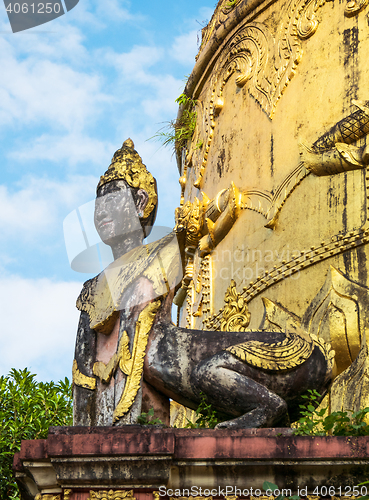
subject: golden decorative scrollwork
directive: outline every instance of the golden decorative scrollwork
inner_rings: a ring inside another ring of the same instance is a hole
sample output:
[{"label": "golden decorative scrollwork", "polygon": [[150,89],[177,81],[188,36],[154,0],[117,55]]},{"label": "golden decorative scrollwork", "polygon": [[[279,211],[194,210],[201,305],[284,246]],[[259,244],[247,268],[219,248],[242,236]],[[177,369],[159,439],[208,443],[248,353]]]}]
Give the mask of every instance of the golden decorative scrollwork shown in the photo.
[{"label": "golden decorative scrollwork", "polygon": [[[202,262],[229,232],[238,218],[242,203],[242,194],[232,182],[230,188],[221,190],[212,201],[202,192],[202,200],[195,198],[194,203],[188,202],[176,209],[176,223],[175,230],[182,240],[185,254],[185,270],[181,286],[174,299],[174,303],[180,307],[190,292],[189,288],[192,283],[195,290],[201,291],[201,277],[198,273],[195,280],[194,272],[195,266],[195,257],[199,262],[198,269]],[[198,316],[202,315],[200,309],[202,298],[197,292],[197,302],[194,313]],[[207,302],[211,302],[211,298],[207,297]]]},{"label": "golden decorative scrollwork", "polygon": [[236,283],[232,278],[231,283],[226,292],[224,301],[225,305],[222,316],[221,325],[221,331],[244,331],[250,323],[250,314],[248,310],[247,304],[243,297],[237,292]]},{"label": "golden decorative scrollwork", "polygon": [[[113,422],[115,422],[129,411],[132,405],[140,386],[141,382],[145,353],[149,334],[157,312],[161,304],[161,300],[156,300],[156,301],[149,303],[140,314],[136,323],[136,327],[134,341],[129,366],[130,368],[122,396],[114,411],[113,418]],[[124,365],[126,368],[128,365]]]},{"label": "golden decorative scrollwork", "polygon": [[362,341],[362,334],[360,324],[360,307],[356,297],[363,294],[367,295],[368,291],[363,287],[355,285],[336,269],[330,266],[327,278],[323,287],[315,299],[312,306],[309,307],[303,318],[303,322],[310,332],[314,333],[320,338],[330,342],[336,353],[337,374],[339,374],[351,365],[359,353]]},{"label": "golden decorative scrollwork", "polygon": [[85,376],[87,375],[82,374],[78,368],[77,362],[74,358],[72,370],[72,376],[73,384],[92,390],[96,390],[96,379],[93,377]]},{"label": "golden decorative scrollwork", "polygon": [[345,16],[350,17],[351,17],[357,14],[361,11],[367,6],[368,2],[368,0],[349,0],[346,5],[345,12]]},{"label": "golden decorative scrollwork", "polygon": [[182,428],[186,428],[189,422],[195,423],[198,417],[196,414],[196,412],[180,404],[173,400],[170,400],[170,427]]},{"label": "golden decorative scrollwork", "polygon": [[133,490],[122,490],[96,491],[90,490],[88,500],[137,500],[133,495]]},{"label": "golden decorative scrollwork", "polygon": [[104,383],[109,383],[118,366],[124,374],[129,375],[132,369],[132,361],[131,356],[129,350],[129,339],[128,335],[126,331],[124,331],[120,340],[117,351],[111,358],[107,364],[100,361],[95,362],[93,368],[93,373]]},{"label": "golden decorative scrollwork", "polygon": [[229,14],[242,0],[224,0],[216,9],[210,21],[206,27],[202,31],[202,37],[200,49],[196,59],[200,56],[199,55],[209,40],[212,34],[221,24],[225,22]]},{"label": "golden decorative scrollwork", "polygon": [[61,500],[61,495],[59,494],[42,494],[38,493],[35,497],[35,500]]},{"label": "golden decorative scrollwork", "polygon": [[228,54],[223,64],[227,80],[233,72],[238,71],[240,74],[235,83],[242,86],[250,80],[249,92],[260,104],[262,108],[271,119],[275,111],[276,105],[286,87],[294,75],[297,66],[301,60],[302,54],[301,40],[305,39],[313,35],[318,27],[318,23],[315,15],[317,10],[324,5],[325,0],[291,0],[287,6],[277,32],[281,34],[275,40],[266,26],[260,23],[251,23],[242,28],[231,40],[228,45]]},{"label": "golden decorative scrollwork", "polygon": [[63,493],[63,500],[69,500],[71,495],[72,495],[73,492],[72,489],[65,489]]},{"label": "golden decorative scrollwork", "polygon": [[[326,0],[290,0],[282,16],[282,20],[274,35],[266,25],[257,22],[249,23],[239,29],[230,39],[222,51],[221,55],[213,70],[214,77],[211,84],[212,91],[209,106],[200,106],[198,110],[198,129],[200,122],[206,123],[208,127],[204,127],[205,137],[201,137],[197,130],[196,139],[196,144],[200,138],[204,142],[203,155],[198,158],[199,172],[193,186],[200,188],[202,184],[217,117],[224,104],[223,90],[226,84],[235,73],[234,83],[237,87],[241,88],[247,85],[248,91],[256,100],[268,117],[272,120],[278,102],[287,86],[295,74],[297,66],[301,61],[303,52],[301,42],[314,34],[318,27],[316,16],[317,10],[324,5]],[[202,112],[208,115],[201,118]]]},{"label": "golden decorative scrollwork", "polygon": [[[266,269],[264,275],[244,286],[241,294],[245,299],[247,303],[255,297],[266,290],[271,286],[299,272],[304,269],[317,263],[330,258],[335,255],[343,253],[344,251],[351,250],[365,244],[369,243],[369,229],[363,228],[357,230],[351,231],[345,235],[339,234],[332,236],[331,240],[327,242],[322,242],[317,247],[313,246],[307,250],[302,250],[298,253],[283,261],[276,267],[270,269]],[[206,320],[205,324],[206,328],[210,328],[216,330],[220,330],[220,324],[223,311],[222,309]]]},{"label": "golden decorative scrollwork", "polygon": [[263,298],[265,310],[265,320],[274,325],[281,331],[285,333],[285,338],[279,342],[271,343],[256,341],[252,341],[228,347],[226,350],[231,353],[239,359],[253,366],[267,370],[280,371],[293,369],[306,361],[312,353],[315,346],[317,346],[327,361],[327,372],[332,378],[335,374],[334,367],[334,359],[335,353],[330,344],[323,339],[314,334],[309,333],[300,327],[300,320],[285,309],[268,299]]},{"label": "golden decorative scrollwork", "polygon": [[272,344],[257,341],[253,341],[229,347],[226,350],[234,355],[239,359],[253,366],[267,370],[275,370],[279,371],[292,369],[300,365],[310,357],[314,347],[313,340],[299,335],[291,335],[287,330],[285,340]]}]

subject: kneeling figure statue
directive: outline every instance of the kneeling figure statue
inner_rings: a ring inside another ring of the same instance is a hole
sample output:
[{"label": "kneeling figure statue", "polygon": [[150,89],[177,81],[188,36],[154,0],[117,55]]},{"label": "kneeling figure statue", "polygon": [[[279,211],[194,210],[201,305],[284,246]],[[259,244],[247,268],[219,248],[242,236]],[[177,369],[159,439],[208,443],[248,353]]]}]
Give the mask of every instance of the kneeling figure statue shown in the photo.
[{"label": "kneeling figure statue", "polygon": [[284,331],[240,331],[232,332],[193,330],[177,327],[171,321],[171,306],[175,290],[179,288],[183,273],[180,237],[180,233],[173,232],[153,243],[144,245],[143,240],[150,232],[156,216],[157,204],[156,182],[143,163],[129,138],[115,154],[107,171],[101,178],[97,188],[95,208],[95,226],[103,242],[110,246],[115,260],[99,275],[85,283],[76,305],[81,312],[77,336],[73,370],[74,392],[74,425],[115,425],[134,424],[142,411],[154,406],[162,419],[168,424],[169,398],[192,409],[198,408],[202,392],[225,420],[217,426],[233,428],[285,426],[299,417],[300,398],[310,389],[315,389],[322,395],[329,387],[334,369],[334,353],[329,346],[312,337],[301,329],[288,323]]}]

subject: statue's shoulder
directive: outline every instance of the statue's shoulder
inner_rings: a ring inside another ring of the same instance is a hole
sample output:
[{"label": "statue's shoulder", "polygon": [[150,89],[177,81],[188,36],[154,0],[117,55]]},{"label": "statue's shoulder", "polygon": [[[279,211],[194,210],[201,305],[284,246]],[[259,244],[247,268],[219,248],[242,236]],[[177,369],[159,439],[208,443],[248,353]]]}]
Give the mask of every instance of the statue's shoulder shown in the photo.
[{"label": "statue's shoulder", "polygon": [[93,278],[86,281],[83,285],[83,287],[77,299],[76,304],[77,309],[88,313],[93,305],[94,301],[94,297],[96,286],[98,281],[99,275],[98,275]]}]

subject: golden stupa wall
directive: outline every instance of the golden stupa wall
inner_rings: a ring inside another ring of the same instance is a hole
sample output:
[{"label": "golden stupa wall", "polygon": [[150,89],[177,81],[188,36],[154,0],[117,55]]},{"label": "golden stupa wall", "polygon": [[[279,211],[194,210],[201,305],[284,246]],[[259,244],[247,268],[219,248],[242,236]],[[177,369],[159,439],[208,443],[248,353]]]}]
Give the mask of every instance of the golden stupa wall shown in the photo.
[{"label": "golden stupa wall", "polygon": [[[367,1],[284,1],[266,2],[243,0],[236,2],[220,2],[205,33],[198,59],[186,89],[187,95],[196,100],[197,122],[194,134],[181,163],[182,202],[200,203],[201,235],[211,234],[213,225],[206,222],[206,207],[209,199],[217,205],[217,194],[233,185],[234,218],[214,244],[211,252],[200,257],[200,246],[193,253],[193,274],[181,310],[180,325],[200,329],[227,330],[225,315],[231,306],[234,313],[245,316],[246,304],[251,317],[243,319],[247,329],[274,328],[281,325],[272,321],[265,299],[286,309],[305,329],[331,343],[336,352],[338,372],[344,372],[365,348],[369,229],[367,207],[367,168],[368,156],[365,143],[369,119],[369,34]],[[365,354],[361,355],[360,381],[364,375]]]}]

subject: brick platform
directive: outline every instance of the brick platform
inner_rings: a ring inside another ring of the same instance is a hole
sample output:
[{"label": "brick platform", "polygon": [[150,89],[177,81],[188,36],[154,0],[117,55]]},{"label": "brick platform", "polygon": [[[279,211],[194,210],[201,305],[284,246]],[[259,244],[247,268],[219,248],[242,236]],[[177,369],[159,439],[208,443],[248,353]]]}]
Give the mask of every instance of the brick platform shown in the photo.
[{"label": "brick platform", "polygon": [[[133,497],[139,500],[151,500],[167,492],[167,497],[190,496],[211,496],[216,499],[234,495],[240,497],[260,495],[255,490],[260,489],[266,480],[295,493],[302,488],[307,488],[308,494],[313,494],[316,487],[327,486],[335,487],[334,496],[343,496],[345,492],[352,493],[348,488],[369,479],[369,437],[309,437],[293,436],[290,429],[269,429],[229,430],[154,428],[150,426],[126,426],[122,427],[68,427],[50,428],[48,438],[44,440],[23,441],[20,453],[15,456],[14,467],[17,480],[21,487],[24,500],[33,499],[39,492],[43,495],[57,495],[59,499],[84,500],[91,498],[121,499],[125,493],[116,492],[133,490]],[[101,490],[114,490],[108,496],[104,497]],[[90,490],[101,493],[91,497]],[[183,488],[190,491],[183,494]],[[45,500],[54,498],[45,496]]]}]

